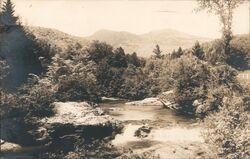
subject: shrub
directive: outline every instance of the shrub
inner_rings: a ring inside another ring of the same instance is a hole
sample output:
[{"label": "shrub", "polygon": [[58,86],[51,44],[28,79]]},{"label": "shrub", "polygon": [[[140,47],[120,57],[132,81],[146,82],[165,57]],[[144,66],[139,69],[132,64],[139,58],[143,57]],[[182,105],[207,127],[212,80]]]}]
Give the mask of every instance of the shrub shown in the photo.
[{"label": "shrub", "polygon": [[233,159],[244,158],[248,158],[250,154],[250,134],[248,130],[250,126],[249,113],[250,107],[249,103],[250,103],[249,97],[240,97],[235,96],[231,97],[223,97],[223,105],[219,109],[219,111],[211,114],[205,119],[205,127],[204,136],[207,142],[213,147],[215,152],[219,157],[224,158]]},{"label": "shrub", "polygon": [[178,109],[183,112],[190,113],[194,113],[195,111],[195,107],[193,106],[193,102],[198,99],[202,99],[202,100],[206,97],[207,87],[209,86],[207,86],[209,79],[210,74],[209,69],[207,64],[195,58],[181,57],[180,59],[176,61],[175,70],[173,77],[175,80],[174,96],[174,100],[178,105]]},{"label": "shrub", "polygon": [[148,94],[148,84],[145,76],[141,68],[138,68],[131,64],[129,64],[127,69],[125,70],[123,75],[122,78],[124,80],[121,86],[119,91],[118,96],[121,97],[128,99],[136,100],[145,98]]},{"label": "shrub", "polygon": [[60,100],[61,101],[84,101],[82,100],[91,101],[98,101],[99,99],[98,89],[97,84],[95,73],[95,67],[96,69],[95,63],[91,62],[92,61],[88,62],[87,59],[84,54],[84,52],[82,56],[80,53],[72,59],[70,59],[66,60],[60,57],[57,57],[53,58],[53,60],[52,64],[49,68],[49,70],[46,75],[47,77],[51,82],[54,86],[56,99]]}]

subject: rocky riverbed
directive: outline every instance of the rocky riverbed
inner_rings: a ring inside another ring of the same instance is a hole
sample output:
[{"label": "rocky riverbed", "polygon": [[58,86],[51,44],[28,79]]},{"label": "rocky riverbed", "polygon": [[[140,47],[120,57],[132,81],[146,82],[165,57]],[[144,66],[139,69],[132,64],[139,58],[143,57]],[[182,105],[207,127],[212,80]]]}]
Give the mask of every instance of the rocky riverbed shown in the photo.
[{"label": "rocky riverbed", "polygon": [[203,127],[195,118],[187,117],[177,114],[173,111],[169,109],[164,108],[162,104],[157,103],[154,105],[150,105],[144,101],[149,101],[149,103],[154,103],[152,99],[148,100],[138,101],[131,103],[112,103],[102,104],[101,106],[110,116],[124,124],[124,130],[122,134],[117,134],[114,140],[112,140],[112,143],[115,147],[129,149],[135,154],[141,155],[148,152],[153,156],[165,159],[170,159],[174,158],[178,159],[183,158],[212,158],[209,148],[205,146],[204,141],[202,135],[202,131]]}]

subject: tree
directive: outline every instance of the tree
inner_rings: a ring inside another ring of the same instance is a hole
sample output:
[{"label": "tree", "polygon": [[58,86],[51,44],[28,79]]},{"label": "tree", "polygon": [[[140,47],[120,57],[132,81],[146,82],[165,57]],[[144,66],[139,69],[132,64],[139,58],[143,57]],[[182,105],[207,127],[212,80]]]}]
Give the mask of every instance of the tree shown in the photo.
[{"label": "tree", "polygon": [[0,13],[0,26],[14,26],[18,25],[18,17],[14,15],[15,11],[14,10],[14,4],[10,1],[12,0],[6,0],[4,3],[3,8],[2,6],[2,11]]},{"label": "tree", "polygon": [[127,67],[127,61],[125,53],[123,49],[123,48],[120,47],[118,48],[114,51],[114,55],[112,59],[112,63],[111,61],[112,66],[117,67]]},{"label": "tree", "polygon": [[135,52],[133,53],[131,54],[133,55],[127,54],[126,57],[129,64],[132,64],[137,67],[141,67],[142,63],[141,65],[141,60],[140,60]]},{"label": "tree", "polygon": [[214,12],[215,14],[219,16],[222,26],[222,35],[224,40],[225,46],[225,53],[229,53],[230,47],[229,47],[231,39],[232,39],[232,24],[233,14],[233,10],[239,6],[245,0],[198,0],[198,8],[199,10],[203,10],[205,9],[210,13]]},{"label": "tree", "polygon": [[172,59],[179,58],[184,54],[182,49],[180,46],[176,52],[174,49],[171,55],[171,57]]},{"label": "tree", "polygon": [[205,55],[203,54],[205,54],[198,41],[197,41],[192,49],[192,54],[201,60],[203,60]]},{"label": "tree", "polygon": [[160,49],[159,45],[157,44],[155,49],[153,50],[153,54],[154,53],[156,58],[161,58],[163,56],[161,55],[162,51]]},{"label": "tree", "polygon": [[113,50],[112,46],[109,45],[104,42],[94,41],[87,50],[87,52],[88,52],[90,56],[90,60],[92,60],[97,63],[98,63],[104,59],[107,59],[111,57],[112,55],[113,57]]},{"label": "tree", "polygon": [[175,79],[174,86],[175,86],[174,91],[174,102],[178,104],[177,109],[182,112],[189,113],[195,113],[195,107],[193,106],[193,102],[198,99],[202,99],[205,98],[206,94],[207,86],[207,81],[209,81],[209,72],[207,64],[206,64],[199,60],[194,58],[189,58],[185,56],[180,57],[177,61],[176,59],[175,65],[171,66],[173,67],[175,71],[173,74],[173,79]]}]

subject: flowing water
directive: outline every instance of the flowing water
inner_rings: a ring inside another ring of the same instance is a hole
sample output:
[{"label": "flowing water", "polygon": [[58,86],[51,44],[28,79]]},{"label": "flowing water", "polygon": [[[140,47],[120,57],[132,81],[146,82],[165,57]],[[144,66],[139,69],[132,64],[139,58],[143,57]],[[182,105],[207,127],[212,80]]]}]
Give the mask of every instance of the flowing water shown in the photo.
[{"label": "flowing water", "polygon": [[[122,148],[127,148],[132,149],[134,153],[139,154],[144,152],[153,151],[157,155],[164,159],[167,158],[185,158],[189,158],[204,157],[205,152],[204,147],[201,146],[204,142],[201,135],[201,131],[202,127],[194,118],[188,117],[178,114],[171,110],[164,108],[161,106],[144,106],[126,105],[124,101],[107,101],[100,104],[100,107],[108,114],[115,119],[121,122],[124,126],[123,132],[121,134],[117,134],[113,140],[112,139],[112,143],[115,147]],[[148,133],[146,137],[139,137],[135,136],[135,132],[142,126],[150,127],[150,133]],[[28,153],[9,154],[9,157],[22,158],[33,158],[31,154],[35,152],[32,148]]]},{"label": "flowing water", "polygon": [[[165,108],[161,106],[149,106],[127,105],[123,102],[119,101],[114,102],[101,103],[101,108],[107,113],[115,119],[123,123],[125,126],[122,134],[118,134],[112,142],[116,147],[130,148],[135,152],[139,154],[153,149],[154,153],[162,158],[183,158],[185,155],[194,158],[205,153],[202,146],[204,141],[203,140],[201,133],[202,126],[193,118],[177,114],[173,111]],[[151,128],[151,130],[147,137],[140,138],[135,136],[135,131],[144,126]]]}]

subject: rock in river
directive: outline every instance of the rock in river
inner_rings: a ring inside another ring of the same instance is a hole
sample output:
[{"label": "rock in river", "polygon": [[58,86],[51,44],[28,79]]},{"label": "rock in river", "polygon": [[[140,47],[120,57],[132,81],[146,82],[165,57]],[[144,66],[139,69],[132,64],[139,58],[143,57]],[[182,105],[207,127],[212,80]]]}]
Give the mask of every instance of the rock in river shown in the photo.
[{"label": "rock in river", "polygon": [[145,99],[137,101],[130,102],[124,103],[127,105],[145,105],[145,106],[149,105],[153,106],[152,105],[162,106],[163,104],[160,100],[159,102],[159,98],[145,98]]},{"label": "rock in river", "polygon": [[38,132],[39,136],[38,140],[45,140],[51,142],[54,147],[61,148],[62,150],[69,151],[73,150],[74,143],[80,140],[86,143],[90,143],[94,140],[100,140],[106,138],[112,138],[115,134],[121,130],[121,125],[107,114],[106,116],[100,108],[95,108],[86,102],[56,102],[53,103],[55,115],[51,117],[42,119],[41,122],[42,128],[39,128]]}]

